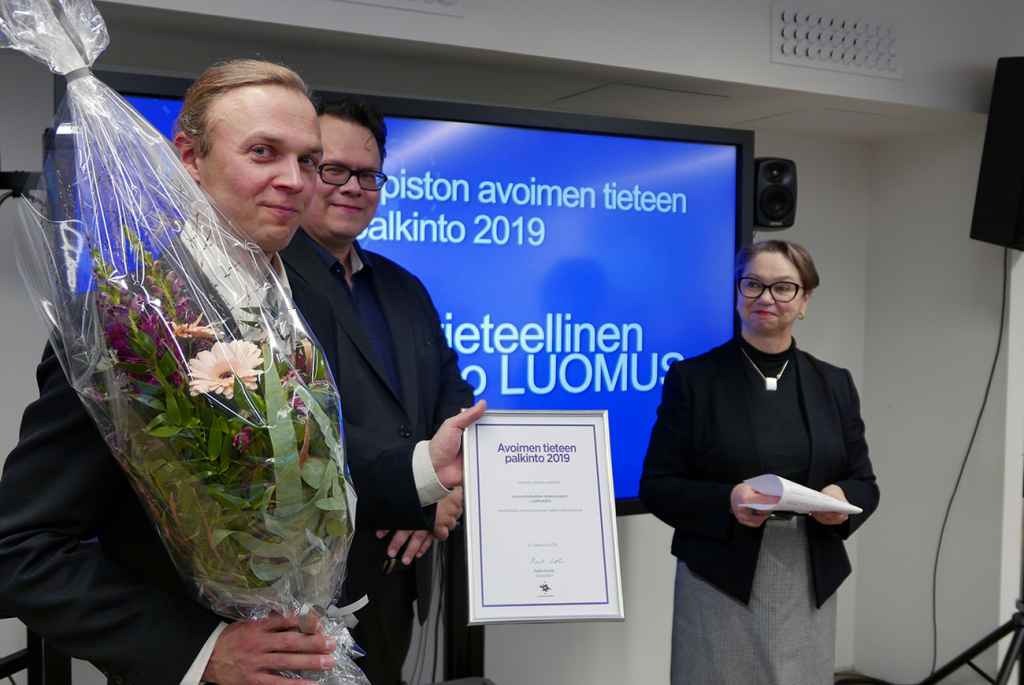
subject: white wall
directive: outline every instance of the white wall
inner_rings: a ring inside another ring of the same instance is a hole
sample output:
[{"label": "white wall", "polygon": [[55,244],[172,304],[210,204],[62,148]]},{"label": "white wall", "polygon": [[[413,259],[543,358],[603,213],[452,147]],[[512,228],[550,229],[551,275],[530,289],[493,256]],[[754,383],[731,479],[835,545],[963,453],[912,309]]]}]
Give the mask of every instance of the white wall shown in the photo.
[{"label": "white wall", "polygon": [[[898,81],[774,64],[769,61],[771,1],[765,0],[518,0],[512,3],[495,0],[386,0],[380,4],[403,5],[407,11],[374,6],[375,0],[352,2],[333,0],[305,0],[287,3],[251,0],[122,0],[109,4],[169,10],[393,38],[618,67],[955,110],[985,111],[994,57],[1008,54],[1018,37],[1015,29],[1024,23],[1024,10],[1016,0],[986,0],[970,3],[951,0],[793,0],[789,5],[809,9],[818,7],[867,19],[892,22],[898,29],[897,47],[904,64],[904,80]],[[433,15],[415,11],[444,5],[462,14],[458,17]]]},{"label": "white wall", "polygon": [[[981,128],[955,136],[909,140],[876,146],[872,154],[872,217],[869,225],[868,308],[865,346],[864,412],[882,493],[882,506],[860,540],[857,591],[856,664],[865,672],[901,682],[924,678],[931,655],[931,572],[942,515],[973,426],[996,345],[1002,278],[1002,249],[968,239],[983,133]],[[939,665],[1006,619],[999,603],[1006,380],[1004,351],[986,414],[963,479],[946,534],[938,581]],[[1019,546],[1020,485],[1017,481],[1016,517]],[[993,654],[978,662],[994,673]],[[958,682],[975,682],[976,675],[964,673]]]}]

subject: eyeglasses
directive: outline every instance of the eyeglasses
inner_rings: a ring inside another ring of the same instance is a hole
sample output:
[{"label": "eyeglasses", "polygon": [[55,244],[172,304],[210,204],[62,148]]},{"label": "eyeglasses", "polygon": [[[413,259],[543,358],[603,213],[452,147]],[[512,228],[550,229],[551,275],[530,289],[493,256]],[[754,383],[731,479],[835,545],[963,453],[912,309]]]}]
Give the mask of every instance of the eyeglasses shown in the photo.
[{"label": "eyeglasses", "polygon": [[737,290],[740,295],[748,299],[754,300],[760,298],[765,290],[769,290],[774,301],[778,303],[786,303],[795,299],[802,286],[796,283],[788,281],[779,281],[769,284],[765,284],[754,278],[742,277],[737,280]]},{"label": "eyeglasses", "polygon": [[364,190],[371,191],[378,191],[387,183],[388,177],[382,172],[370,170],[354,170],[339,164],[323,164],[318,167],[319,178],[326,184],[337,186],[344,186],[352,176],[356,177],[358,185]]}]

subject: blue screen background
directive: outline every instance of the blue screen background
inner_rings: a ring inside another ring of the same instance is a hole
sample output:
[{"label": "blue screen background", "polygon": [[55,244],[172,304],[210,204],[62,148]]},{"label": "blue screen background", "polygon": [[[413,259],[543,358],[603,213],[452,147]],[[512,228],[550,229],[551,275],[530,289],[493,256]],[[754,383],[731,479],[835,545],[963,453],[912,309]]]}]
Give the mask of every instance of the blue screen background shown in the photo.
[{"label": "blue screen background", "polygon": [[[737,147],[732,146],[389,116],[385,171],[391,178],[374,223],[361,239],[363,247],[390,257],[417,275],[429,289],[452,344],[459,326],[482,335],[489,316],[491,337],[499,324],[508,323],[518,332],[532,322],[545,331],[548,319],[607,328],[606,351],[589,349],[589,333],[583,333],[583,349],[532,353],[533,374],[528,373],[531,354],[519,348],[508,353],[475,351],[464,334],[459,361],[465,377],[478,389],[493,409],[607,409],[616,497],[636,498],[643,458],[660,398],[664,373],[673,359],[694,356],[729,339],[733,332],[732,258],[736,250]],[[478,197],[482,182],[537,184],[594,189],[595,208],[482,203]],[[685,213],[606,209],[606,183],[617,183],[616,189],[685,194]],[[433,179],[463,179],[470,192],[447,201],[395,197],[403,179],[424,178],[428,171]],[[168,137],[181,104],[176,99],[133,97],[126,98]],[[411,219],[438,222],[442,215],[449,226],[458,221],[465,227],[461,242],[432,241],[429,223],[421,240]],[[544,390],[550,383],[552,362],[559,377],[549,392],[531,392],[529,381]],[[404,221],[406,239],[395,239],[389,228]],[[628,350],[611,331],[622,331],[627,326]],[[616,371],[626,370],[625,389]]]}]

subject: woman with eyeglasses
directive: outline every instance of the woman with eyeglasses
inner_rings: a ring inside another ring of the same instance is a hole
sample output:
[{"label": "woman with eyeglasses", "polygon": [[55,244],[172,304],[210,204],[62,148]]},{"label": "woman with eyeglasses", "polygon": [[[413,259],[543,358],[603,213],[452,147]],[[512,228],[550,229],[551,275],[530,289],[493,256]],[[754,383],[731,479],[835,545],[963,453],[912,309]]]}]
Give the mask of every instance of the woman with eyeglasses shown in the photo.
[{"label": "woman with eyeglasses", "polygon": [[[796,347],[792,328],[804,318],[819,277],[810,253],[795,243],[772,239],[741,249],[734,268],[741,332],[735,339],[700,356],[675,363],[665,377],[663,394],[644,464],[639,494],[651,512],[674,528],[672,553],[678,559],[672,638],[671,685],[695,684],[802,685],[833,683],[837,588],[852,571],[843,543],[877,507],[879,494],[868,453],[858,396],[850,372],[820,360]],[[749,506],[778,500],[755,492],[744,479],[770,472],[863,508],[863,514],[816,513],[806,517],[758,511]]]}]

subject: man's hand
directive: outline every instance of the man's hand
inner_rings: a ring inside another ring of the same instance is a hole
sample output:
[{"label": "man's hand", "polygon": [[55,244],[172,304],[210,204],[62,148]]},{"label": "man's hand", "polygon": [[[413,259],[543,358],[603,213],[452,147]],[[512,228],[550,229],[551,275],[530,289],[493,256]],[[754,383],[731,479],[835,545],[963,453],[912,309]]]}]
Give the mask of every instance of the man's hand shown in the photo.
[{"label": "man's hand", "polygon": [[210,659],[202,676],[202,680],[220,685],[316,685],[310,681],[285,678],[277,675],[277,671],[326,671],[332,669],[336,661],[331,654],[336,646],[334,640],[326,638],[320,631],[310,636],[299,631],[299,617],[286,617],[275,614],[264,619],[234,623],[226,627],[219,636]]},{"label": "man's hand", "polygon": [[462,435],[465,430],[482,416],[486,408],[486,402],[480,399],[475,405],[444,421],[429,443],[429,454],[436,474],[441,484],[450,489],[462,483],[463,471]]},{"label": "man's hand", "polygon": [[[423,556],[429,549],[433,542],[430,531],[422,530],[396,530],[389,543],[387,550],[387,556],[391,559],[395,558],[403,549],[401,561],[407,567],[415,559]],[[387,530],[378,530],[376,534],[378,539],[382,539],[391,531]]]},{"label": "man's hand", "polygon": [[446,540],[458,522],[463,512],[464,502],[464,493],[461,486],[456,486],[451,493],[437,504],[433,534],[434,538],[440,540]]},{"label": "man's hand", "polygon": [[770,512],[753,509],[745,505],[756,503],[774,504],[779,501],[780,497],[765,495],[758,492],[749,485],[741,482],[734,487],[731,493],[730,500],[731,510],[739,523],[751,527],[760,527],[769,518]]},{"label": "man's hand", "polygon": [[[837,512],[814,512],[810,515],[819,523],[825,525],[838,525],[844,523],[848,518],[848,514]],[[848,502],[844,492],[838,485],[832,484],[820,490],[823,494],[828,495],[843,502]]]},{"label": "man's hand", "polygon": [[[432,532],[421,530],[414,531],[408,530],[397,530],[388,545],[387,554],[389,558],[395,558],[405,546],[401,561],[405,565],[411,564],[414,559],[422,557],[430,548],[435,540],[445,540],[455,526],[463,511],[463,503],[464,495],[461,486],[456,486],[451,493],[437,504],[434,528]],[[382,539],[387,536],[389,530],[377,530],[377,539]]]}]

